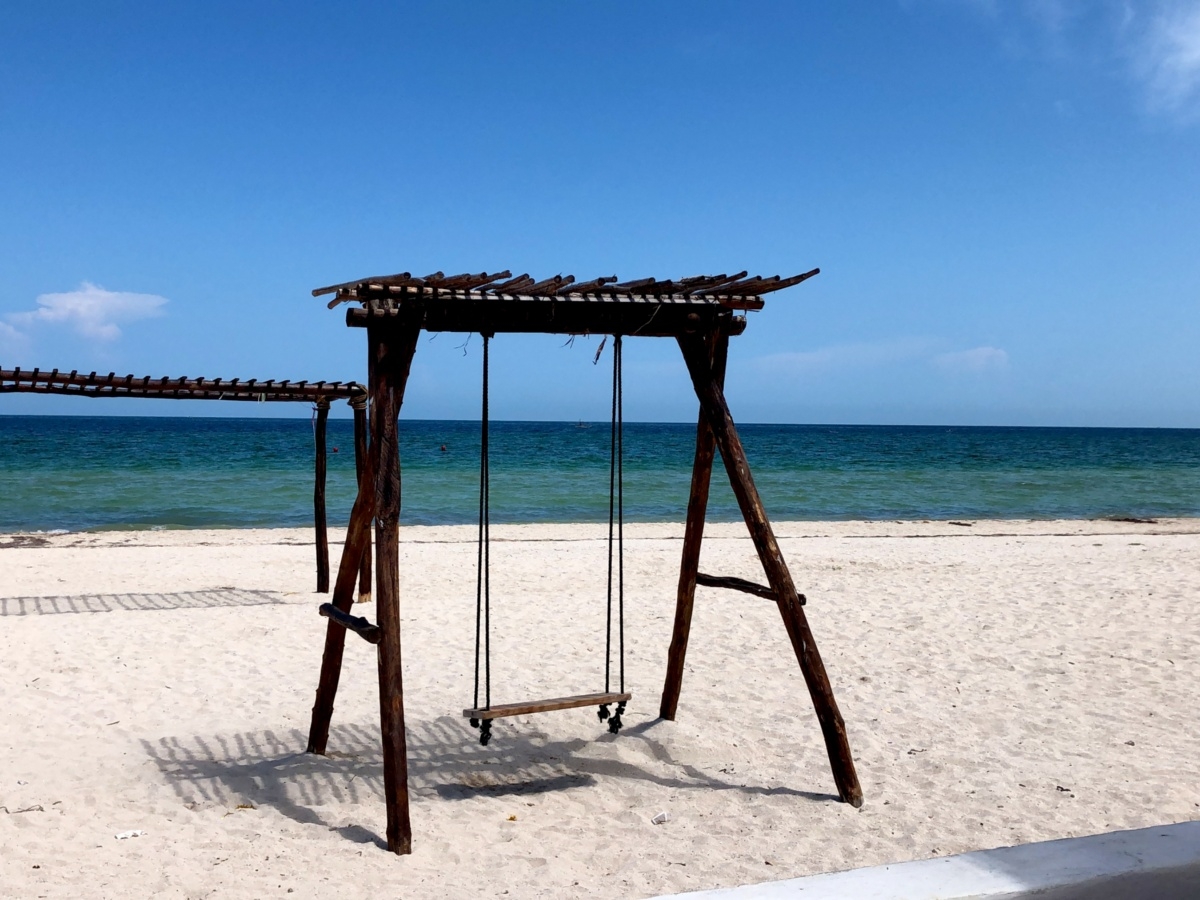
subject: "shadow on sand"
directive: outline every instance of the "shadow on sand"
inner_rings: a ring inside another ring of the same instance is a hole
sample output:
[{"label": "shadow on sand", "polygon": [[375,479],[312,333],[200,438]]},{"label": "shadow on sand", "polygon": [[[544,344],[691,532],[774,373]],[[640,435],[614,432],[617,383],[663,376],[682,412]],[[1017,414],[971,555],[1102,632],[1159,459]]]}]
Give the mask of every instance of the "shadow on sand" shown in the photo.
[{"label": "shadow on sand", "polygon": [[[409,779],[411,796],[457,801],[478,797],[524,796],[569,790],[596,784],[599,779],[645,781],[675,790],[730,791],[750,795],[786,795],[814,802],[837,802],[837,796],[788,788],[742,784],[711,775],[678,760],[651,733],[665,723],[660,718],[626,728],[618,738],[605,734],[592,739],[550,740],[536,733],[514,736],[498,735],[488,747],[480,747],[461,719],[444,717],[408,728]],[[295,821],[337,830],[350,841],[383,843],[380,837],[359,826],[333,827],[316,810],[329,805],[384,801],[380,732],[377,726],[344,725],[332,727],[327,757],[303,753],[308,738],[301,730],[248,732],[214,736],[167,737],[141,744],[182,801],[232,806],[241,802],[270,807]],[[639,763],[597,756],[594,747],[615,741],[634,742],[647,758]]]}]

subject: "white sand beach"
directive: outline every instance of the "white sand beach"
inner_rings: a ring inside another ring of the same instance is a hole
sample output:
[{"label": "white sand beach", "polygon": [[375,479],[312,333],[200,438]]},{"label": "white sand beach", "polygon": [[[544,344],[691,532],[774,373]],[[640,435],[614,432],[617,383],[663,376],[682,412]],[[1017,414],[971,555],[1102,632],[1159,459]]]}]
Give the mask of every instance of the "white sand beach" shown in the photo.
[{"label": "white sand beach", "polygon": [[[838,802],[811,703],[774,604],[749,595],[699,588],[678,720],[656,719],[674,605],[682,525],[627,526],[627,682],[634,695],[621,736],[609,736],[590,709],[500,720],[486,749],[459,714],[471,701],[475,547],[472,527],[402,528],[401,585],[414,853],[402,859],[381,849],[384,816],[374,648],[350,634],[327,758],[303,754],[326,624],[317,614],[311,533],[303,530],[152,531],[0,536],[0,895],[16,897],[636,897],[761,881],[1062,837],[1200,819],[1200,752],[1195,725],[1200,664],[1200,520],[1163,520],[1152,524],[1104,521],[848,522],[790,522],[776,525],[847,724],[867,802],[860,811]],[[493,700],[503,702],[602,689],[604,547],[600,525],[493,526]],[[741,524],[709,525],[701,571],[763,580]]]}]

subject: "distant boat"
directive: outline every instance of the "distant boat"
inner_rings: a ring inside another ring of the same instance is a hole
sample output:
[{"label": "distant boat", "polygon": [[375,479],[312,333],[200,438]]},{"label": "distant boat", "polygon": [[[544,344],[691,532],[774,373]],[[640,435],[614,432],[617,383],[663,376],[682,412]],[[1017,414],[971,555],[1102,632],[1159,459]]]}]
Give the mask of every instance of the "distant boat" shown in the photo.
[{"label": "distant boat", "polygon": [[575,427],[582,429],[586,429],[591,427],[591,423],[587,423],[580,420]]}]

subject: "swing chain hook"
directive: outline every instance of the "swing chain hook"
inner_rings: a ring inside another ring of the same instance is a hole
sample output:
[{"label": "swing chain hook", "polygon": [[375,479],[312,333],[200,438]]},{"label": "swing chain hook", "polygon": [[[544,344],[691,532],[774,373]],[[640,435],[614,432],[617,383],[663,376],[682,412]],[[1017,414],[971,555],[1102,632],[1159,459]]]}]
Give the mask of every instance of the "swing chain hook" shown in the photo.
[{"label": "swing chain hook", "polygon": [[620,701],[617,705],[616,711],[609,721],[608,726],[609,732],[614,735],[618,734],[623,724],[622,719],[622,715],[625,710],[626,705],[626,701]]},{"label": "swing chain hook", "polygon": [[473,717],[470,721],[470,725],[480,730],[479,741],[481,745],[486,746],[489,742],[491,738],[491,731],[492,719],[486,719],[480,720]]}]

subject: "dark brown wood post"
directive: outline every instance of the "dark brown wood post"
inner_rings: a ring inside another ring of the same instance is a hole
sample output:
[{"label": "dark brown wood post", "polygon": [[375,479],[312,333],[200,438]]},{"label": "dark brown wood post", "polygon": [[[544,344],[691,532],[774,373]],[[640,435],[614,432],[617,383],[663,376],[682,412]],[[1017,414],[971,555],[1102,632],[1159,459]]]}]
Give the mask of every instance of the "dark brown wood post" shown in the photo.
[{"label": "dark brown wood post", "polygon": [[[671,721],[676,717],[690,628],[715,448],[713,433],[702,410],[698,419],[696,447],[685,528],[674,625],[663,692],[660,704],[660,716]],[[723,387],[729,337],[727,333],[717,332],[708,337],[712,376]]]},{"label": "dark brown wood post", "polygon": [[733,489],[776,601],[807,685],[822,729],[839,796],[852,806],[861,807],[863,799],[844,725],[829,680],[796,590],[753,481],[744,451],[720,384],[716,380],[706,343],[702,336],[686,335],[678,338],[703,414],[707,417]]},{"label": "dark brown wood post", "polygon": [[[359,485],[361,486],[368,450],[367,397],[358,397],[351,400],[354,418],[354,428],[356,473]],[[368,543],[363,552],[360,566],[358,603],[370,603],[372,598],[372,568],[371,549]]]},{"label": "dark brown wood post", "polygon": [[327,463],[327,423],[329,412],[329,399],[322,398],[317,401],[315,429],[315,462],[314,507],[316,557],[317,573],[317,593],[328,593],[330,571],[325,493],[326,489]]},{"label": "dark brown wood post", "polygon": [[401,476],[398,439],[398,417],[405,385],[420,332],[420,320],[401,322],[395,329],[380,325],[368,329],[375,364],[372,377],[371,450],[380,462],[375,487],[376,612],[381,638],[378,648],[378,661],[385,800],[387,809],[386,833],[388,850],[398,854],[411,853],[407,755],[404,717],[400,618],[399,609],[399,518],[401,499]]},{"label": "dark brown wood post", "polygon": [[[332,603],[338,610],[348,614],[354,600],[355,584],[358,576],[361,557],[370,545],[370,525],[374,514],[375,492],[375,472],[378,467],[376,454],[367,452],[358,491],[352,510],[334,589]],[[346,631],[344,627],[332,620],[328,623],[317,692],[312,714],[307,752],[325,754],[334,703],[339,683]]]}]

